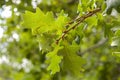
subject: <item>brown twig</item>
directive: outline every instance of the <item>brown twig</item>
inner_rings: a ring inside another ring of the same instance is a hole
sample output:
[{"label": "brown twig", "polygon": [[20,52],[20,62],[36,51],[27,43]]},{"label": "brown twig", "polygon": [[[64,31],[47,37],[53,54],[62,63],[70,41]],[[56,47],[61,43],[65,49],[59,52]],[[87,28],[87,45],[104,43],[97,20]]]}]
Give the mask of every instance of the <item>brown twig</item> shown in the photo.
[{"label": "brown twig", "polygon": [[60,40],[64,38],[68,32],[69,32],[73,29],[74,29],[82,22],[87,18],[100,11],[102,9],[99,8],[97,9],[96,9],[92,11],[88,12],[88,13],[80,17],[75,19],[75,20],[69,22],[66,26],[70,26],[68,25],[75,23],[73,22],[78,22],[70,28],[66,30],[63,32],[61,37],[60,37],[56,40],[56,44],[58,44]]}]

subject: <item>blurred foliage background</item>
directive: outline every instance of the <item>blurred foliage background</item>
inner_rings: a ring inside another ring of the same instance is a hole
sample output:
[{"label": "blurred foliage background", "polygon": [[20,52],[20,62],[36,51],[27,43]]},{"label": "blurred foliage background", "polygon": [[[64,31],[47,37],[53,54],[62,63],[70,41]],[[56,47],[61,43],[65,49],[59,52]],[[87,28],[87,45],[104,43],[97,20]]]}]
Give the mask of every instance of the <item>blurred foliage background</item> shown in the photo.
[{"label": "blurred foliage background", "polygon": [[[107,42],[98,48],[94,49],[91,50],[83,54],[82,56],[87,62],[84,66],[84,72],[82,72],[81,77],[80,79],[71,75],[71,74],[66,73],[62,72],[62,71],[54,75],[51,75],[46,69],[47,65],[44,63],[45,59],[45,54],[42,54],[42,53],[39,48],[39,45],[36,39],[36,36],[32,34],[30,29],[24,28],[21,24],[22,18],[22,14],[27,10],[34,12],[35,12],[35,8],[38,7],[45,12],[49,11],[53,11],[54,14],[56,14],[63,10],[68,14],[70,18],[74,18],[79,14],[77,13],[79,0],[0,0],[0,80],[120,80],[120,68],[119,57],[112,56],[112,52],[119,51],[120,51],[119,47],[117,49],[115,43],[113,45],[112,40],[115,39],[111,36],[115,35],[111,30],[112,27],[116,27],[114,33],[120,26],[120,16],[119,11],[120,9],[116,8],[113,12],[109,11],[108,10],[108,14],[105,14],[101,23],[102,25],[95,27],[90,27],[85,31],[83,40],[81,42],[81,51],[83,51],[91,46],[95,44],[104,37],[102,36],[106,36],[109,38]],[[110,10],[115,7],[110,3],[106,3],[110,5],[106,7],[105,8]],[[110,23],[113,21],[115,24]],[[111,5],[114,7],[109,7]],[[109,24],[104,24],[104,23],[108,23]],[[119,46],[119,43],[116,44],[118,44],[117,46]],[[104,0],[99,0],[102,1]]]}]

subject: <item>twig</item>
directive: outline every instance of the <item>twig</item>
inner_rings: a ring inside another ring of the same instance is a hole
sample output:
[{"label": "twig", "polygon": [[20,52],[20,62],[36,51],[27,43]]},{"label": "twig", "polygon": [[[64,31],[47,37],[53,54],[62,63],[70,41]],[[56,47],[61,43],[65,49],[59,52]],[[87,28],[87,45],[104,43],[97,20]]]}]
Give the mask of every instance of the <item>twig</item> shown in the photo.
[{"label": "twig", "polygon": [[69,22],[66,26],[70,26],[68,25],[75,23],[73,22],[78,22],[70,28],[66,30],[63,32],[61,37],[60,37],[56,40],[56,44],[58,44],[60,40],[64,38],[68,32],[69,32],[73,29],[74,29],[82,22],[87,18],[100,11],[102,9],[99,8],[97,9],[96,9],[92,11],[88,12],[88,13],[80,17],[75,19],[75,20]]},{"label": "twig", "polygon": [[93,50],[105,44],[108,40],[108,38],[103,38],[105,39],[102,39],[96,44],[87,49],[82,52],[79,52],[78,55],[80,56],[85,53]]}]

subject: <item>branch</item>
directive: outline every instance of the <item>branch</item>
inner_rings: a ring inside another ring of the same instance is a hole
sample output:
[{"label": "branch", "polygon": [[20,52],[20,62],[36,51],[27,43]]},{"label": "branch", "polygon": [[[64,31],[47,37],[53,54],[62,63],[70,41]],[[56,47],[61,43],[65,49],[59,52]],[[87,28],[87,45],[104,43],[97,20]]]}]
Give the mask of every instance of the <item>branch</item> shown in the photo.
[{"label": "branch", "polygon": [[105,39],[102,39],[96,44],[87,49],[82,52],[79,52],[78,55],[80,56],[85,53],[93,50],[100,47],[105,44],[108,40],[108,38],[103,38]]},{"label": "branch", "polygon": [[56,40],[56,44],[58,44],[60,40],[64,38],[66,35],[67,34],[72,30],[74,29],[82,22],[87,18],[100,11],[102,9],[98,8],[99,9],[96,9],[92,11],[91,11],[84,15],[80,17],[75,19],[75,20],[69,22],[66,26],[66,27],[69,26],[69,25],[75,23],[73,22],[78,22],[70,28],[66,30],[62,33],[61,37],[60,37]]}]

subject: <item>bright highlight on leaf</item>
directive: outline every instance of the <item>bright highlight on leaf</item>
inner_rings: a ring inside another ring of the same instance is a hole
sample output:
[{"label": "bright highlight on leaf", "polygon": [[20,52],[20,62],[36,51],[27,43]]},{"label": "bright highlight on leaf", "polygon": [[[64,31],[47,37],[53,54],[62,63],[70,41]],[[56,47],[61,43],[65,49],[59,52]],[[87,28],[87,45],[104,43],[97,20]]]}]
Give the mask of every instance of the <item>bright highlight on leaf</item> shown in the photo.
[{"label": "bright highlight on leaf", "polygon": [[33,34],[42,33],[47,32],[47,31],[55,29],[56,27],[53,26],[54,22],[54,17],[52,12],[49,12],[45,14],[38,8],[36,9],[36,13],[33,13],[28,11],[27,10],[23,16],[24,23],[22,24],[29,28],[33,28],[32,29]]},{"label": "bright highlight on leaf", "polygon": [[[38,8],[36,8],[36,12],[35,13],[28,11],[27,10],[23,16],[23,26],[28,27],[26,28],[31,28],[32,29],[32,33],[36,35],[37,34],[39,34],[44,33],[49,31],[58,30],[59,32],[57,33],[61,34],[62,30],[63,30],[64,26],[66,23],[67,21],[68,23],[68,17],[65,15],[59,15],[57,19],[55,19],[53,13],[52,12],[48,12],[45,14]],[[64,14],[63,11],[60,13]]]},{"label": "bright highlight on leaf", "polygon": [[50,52],[46,55],[48,59],[47,61],[49,64],[48,68],[46,69],[51,71],[51,74],[55,74],[55,73],[60,71],[60,66],[58,65],[62,62],[60,61],[64,58],[62,56],[58,56],[57,54],[59,50],[63,49],[64,48],[60,46],[56,46],[54,50],[51,52]]}]

